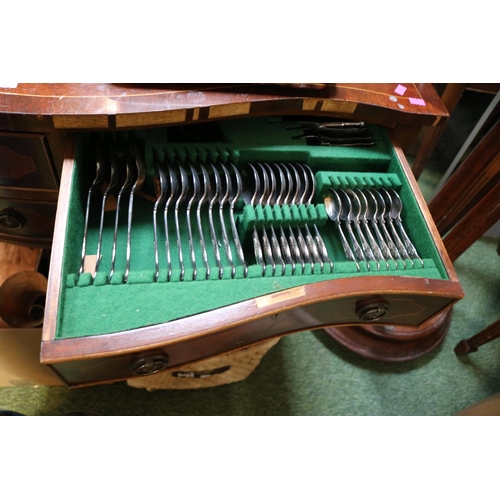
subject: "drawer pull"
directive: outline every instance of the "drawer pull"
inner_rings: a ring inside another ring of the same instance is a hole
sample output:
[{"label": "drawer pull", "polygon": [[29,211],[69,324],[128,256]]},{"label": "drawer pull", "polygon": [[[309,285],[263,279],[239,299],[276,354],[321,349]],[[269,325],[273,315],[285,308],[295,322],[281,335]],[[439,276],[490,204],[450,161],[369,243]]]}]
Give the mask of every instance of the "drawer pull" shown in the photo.
[{"label": "drawer pull", "polygon": [[154,356],[149,356],[143,357],[137,360],[130,365],[130,367],[134,376],[138,376],[149,375],[160,372],[166,368],[168,364],[169,359],[167,355],[158,355]]},{"label": "drawer pull", "polygon": [[356,309],[356,313],[360,320],[364,322],[370,322],[375,321],[386,315],[389,310],[389,305],[384,301],[380,301],[370,301],[368,302],[364,301],[358,304]]},{"label": "drawer pull", "polygon": [[26,220],[23,215],[17,212],[12,209],[8,208],[0,212],[0,225],[7,229],[14,230],[18,230],[25,226]]}]

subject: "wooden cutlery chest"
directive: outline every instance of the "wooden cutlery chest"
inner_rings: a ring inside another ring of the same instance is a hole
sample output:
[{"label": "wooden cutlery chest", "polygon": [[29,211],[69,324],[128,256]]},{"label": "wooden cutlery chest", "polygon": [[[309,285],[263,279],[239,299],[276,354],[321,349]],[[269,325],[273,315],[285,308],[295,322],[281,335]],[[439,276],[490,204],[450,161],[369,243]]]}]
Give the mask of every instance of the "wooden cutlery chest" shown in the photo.
[{"label": "wooden cutlery chest", "polygon": [[[51,364],[69,386],[81,386],[149,374],[243,348],[269,338],[312,329],[353,325],[386,325],[393,329],[425,326],[464,295],[402,151],[386,128],[368,125],[362,131],[371,141],[337,144],[314,141],[302,131],[311,125],[298,118],[261,117],[215,121],[200,125],[111,132],[87,132],[73,136],[64,161],[53,246],[41,356],[42,362]],[[340,128],[344,122],[328,120]]]}]

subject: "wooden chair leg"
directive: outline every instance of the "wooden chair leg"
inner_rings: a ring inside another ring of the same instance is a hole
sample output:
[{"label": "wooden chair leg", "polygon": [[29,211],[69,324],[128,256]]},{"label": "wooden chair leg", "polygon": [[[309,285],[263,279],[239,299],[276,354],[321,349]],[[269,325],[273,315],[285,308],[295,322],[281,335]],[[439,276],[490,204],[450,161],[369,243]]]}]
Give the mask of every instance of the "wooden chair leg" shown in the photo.
[{"label": "wooden chair leg", "polygon": [[458,355],[466,354],[470,352],[476,352],[479,346],[483,345],[495,339],[500,337],[500,319],[498,320],[469,339],[460,341],[455,348],[455,353]]}]

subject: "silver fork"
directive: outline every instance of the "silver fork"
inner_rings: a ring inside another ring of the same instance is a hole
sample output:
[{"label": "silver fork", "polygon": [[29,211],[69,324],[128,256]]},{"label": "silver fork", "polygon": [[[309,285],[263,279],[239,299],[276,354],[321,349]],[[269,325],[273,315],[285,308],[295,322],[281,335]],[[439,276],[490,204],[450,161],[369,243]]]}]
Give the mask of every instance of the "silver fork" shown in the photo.
[{"label": "silver fork", "polygon": [[200,187],[199,182],[195,182],[195,172],[193,166],[189,163],[190,171],[191,169],[192,187],[192,192],[187,204],[186,211],[186,217],[188,232],[188,239],[190,256],[193,273],[192,274],[192,279],[196,281],[198,272],[197,269],[196,257],[195,253],[191,220],[191,211],[192,207],[199,197],[200,191]]},{"label": "silver fork", "polygon": [[134,143],[131,147],[131,149],[128,161],[132,161],[135,163],[137,170],[137,177],[131,190],[129,199],[128,216],[127,238],[126,259],[126,267],[124,277],[124,282],[127,283],[130,271],[131,253],[131,238],[132,222],[134,199],[135,194],[139,192],[146,178],[146,167],[144,161],[137,145]]},{"label": "silver fork", "polygon": [[137,169],[133,162],[130,161],[130,157],[125,155],[122,149],[118,146],[117,151],[117,157],[119,162],[123,161],[125,165],[125,173],[126,171],[125,179],[118,193],[115,215],[114,234],[112,250],[111,265],[109,277],[109,281],[113,277],[115,269],[117,250],[118,228],[122,197],[131,190],[137,175]]},{"label": "silver fork", "polygon": [[88,191],[85,216],[83,237],[81,257],[81,262],[79,270],[79,274],[82,274],[84,270],[84,263],[86,254],[87,238],[91,199],[93,195],[105,182],[108,169],[102,154],[102,146],[98,143],[96,143],[96,172],[95,177]]},{"label": "silver fork", "polygon": [[178,165],[180,176],[180,193],[175,203],[174,210],[176,230],[177,240],[178,257],[180,268],[180,280],[183,281],[185,276],[185,269],[182,248],[182,240],[181,235],[180,220],[179,216],[180,206],[184,201],[186,199],[189,187],[189,183],[187,174],[185,170],[179,163]]},{"label": "silver fork", "polygon": [[154,282],[158,281],[159,273],[159,258],[158,245],[157,222],[157,213],[160,206],[166,201],[168,188],[167,179],[166,175],[161,165],[156,161],[156,167],[158,174],[158,178],[159,186],[155,186],[158,191],[156,200],[154,205],[153,212],[153,222],[154,242],[155,264],[155,269]]},{"label": "silver fork", "polygon": [[97,250],[97,257],[93,277],[94,280],[98,272],[102,257],[102,241],[104,224],[105,208],[109,194],[115,191],[119,182],[120,172],[114,148],[111,145],[108,150],[109,151],[110,167],[110,176],[108,185],[103,195],[101,211],[99,232]]},{"label": "silver fork", "polygon": [[[201,215],[201,211],[203,204],[207,201],[210,190],[210,180],[207,172],[202,165],[201,167],[203,176],[203,193],[201,197],[199,197],[196,210],[196,214],[200,244],[203,259],[206,271],[205,276],[207,280],[210,278],[210,269],[204,236]],[[200,185],[199,190],[201,193],[201,188],[200,179],[196,169],[192,168],[193,182],[198,185]]]},{"label": "silver fork", "polygon": [[171,253],[169,233],[169,225],[168,221],[169,209],[176,197],[179,189],[178,180],[174,170],[170,165],[167,165],[169,176],[170,193],[165,203],[163,218],[164,222],[165,234],[165,247],[167,262],[167,280],[171,282],[172,274],[172,266]]}]

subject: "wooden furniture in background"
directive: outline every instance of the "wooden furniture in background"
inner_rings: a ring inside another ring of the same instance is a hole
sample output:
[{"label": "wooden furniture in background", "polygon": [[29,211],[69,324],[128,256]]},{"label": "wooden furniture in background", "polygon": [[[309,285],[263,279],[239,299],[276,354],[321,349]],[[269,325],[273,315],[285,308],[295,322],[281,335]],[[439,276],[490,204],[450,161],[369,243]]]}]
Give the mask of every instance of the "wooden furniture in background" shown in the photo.
[{"label": "wooden furniture in background", "polygon": [[456,259],[492,226],[500,217],[500,119],[466,159],[429,204],[429,209],[443,240],[452,261]]},{"label": "wooden furniture in background", "polygon": [[[445,130],[445,124],[443,123],[438,127],[426,127],[423,137],[412,165],[412,170],[417,180],[421,175]],[[500,89],[500,84],[483,84],[447,83],[441,96],[442,101],[451,116],[459,103],[465,91],[467,90],[492,94],[497,94]],[[477,133],[480,129],[488,119],[493,109],[487,109],[477,124]],[[469,138],[471,142],[475,139],[475,135]],[[451,169],[454,166],[450,165]]]},{"label": "wooden furniture in background", "polygon": [[[451,260],[454,261],[491,227],[500,219],[500,120],[498,120],[437,194],[429,204],[429,209],[440,233]],[[456,354],[464,354],[477,351],[478,347],[500,336],[500,320],[499,320],[467,340],[462,340],[455,348]]]}]

